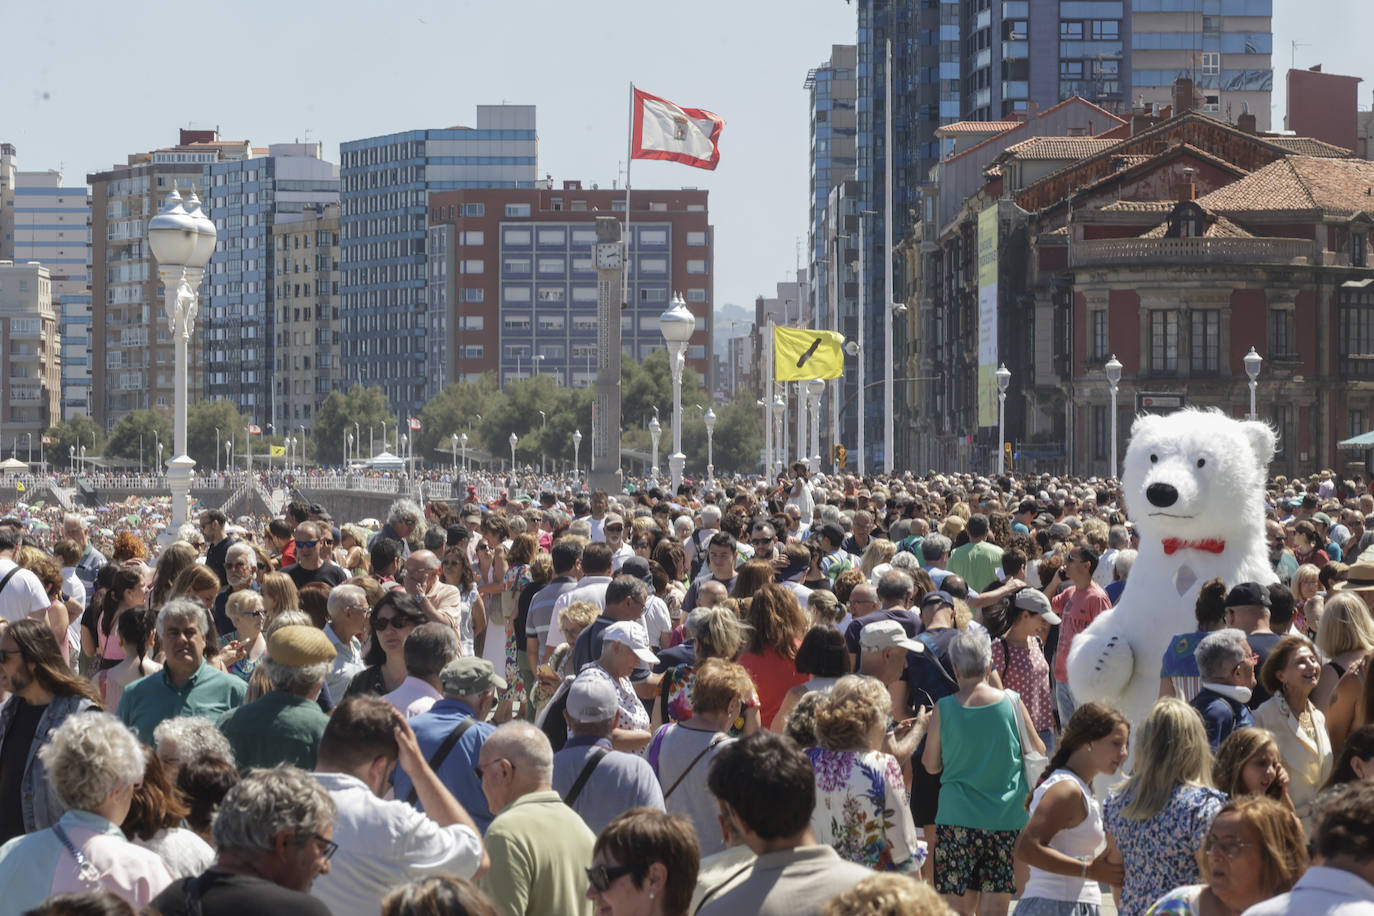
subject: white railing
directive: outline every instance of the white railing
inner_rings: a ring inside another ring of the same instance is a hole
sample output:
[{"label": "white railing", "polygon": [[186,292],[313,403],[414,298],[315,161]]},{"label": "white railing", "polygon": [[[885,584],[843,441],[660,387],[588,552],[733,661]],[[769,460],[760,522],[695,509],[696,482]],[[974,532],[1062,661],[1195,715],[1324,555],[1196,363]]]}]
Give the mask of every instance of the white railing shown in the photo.
[{"label": "white railing", "polygon": [[1223,263],[1302,264],[1313,263],[1315,249],[1313,241],[1302,239],[1271,238],[1148,238],[1098,239],[1072,243],[1070,254],[1070,267],[1111,264],[1124,265],[1143,263]]}]

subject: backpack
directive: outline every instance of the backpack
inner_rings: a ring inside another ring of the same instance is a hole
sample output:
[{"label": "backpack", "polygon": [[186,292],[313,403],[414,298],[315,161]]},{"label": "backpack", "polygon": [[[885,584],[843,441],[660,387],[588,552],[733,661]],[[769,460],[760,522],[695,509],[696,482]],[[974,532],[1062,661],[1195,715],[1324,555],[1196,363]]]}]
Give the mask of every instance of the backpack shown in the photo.
[{"label": "backpack", "polygon": [[705,564],[706,556],[706,548],[702,546],[700,535],[709,529],[697,528],[692,535],[692,542],[695,548],[690,570],[689,581],[695,582]]},{"label": "backpack", "polygon": [[909,653],[907,657],[907,671],[904,676],[909,688],[908,701],[913,708],[928,706],[933,709],[938,701],[957,692],[959,684],[941,659],[941,652],[935,640],[927,633],[921,633],[917,637],[926,647],[928,651],[921,653]]}]

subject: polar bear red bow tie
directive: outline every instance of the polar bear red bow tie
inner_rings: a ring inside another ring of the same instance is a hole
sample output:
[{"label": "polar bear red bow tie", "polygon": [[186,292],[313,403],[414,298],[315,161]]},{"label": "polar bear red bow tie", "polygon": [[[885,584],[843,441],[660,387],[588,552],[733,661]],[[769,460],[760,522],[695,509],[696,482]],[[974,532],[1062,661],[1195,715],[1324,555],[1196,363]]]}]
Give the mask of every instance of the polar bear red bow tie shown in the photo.
[{"label": "polar bear red bow tie", "polygon": [[1191,540],[1186,540],[1175,538],[1167,538],[1162,541],[1165,554],[1170,555],[1181,549],[1194,549],[1219,554],[1225,550],[1225,541],[1217,539]]}]

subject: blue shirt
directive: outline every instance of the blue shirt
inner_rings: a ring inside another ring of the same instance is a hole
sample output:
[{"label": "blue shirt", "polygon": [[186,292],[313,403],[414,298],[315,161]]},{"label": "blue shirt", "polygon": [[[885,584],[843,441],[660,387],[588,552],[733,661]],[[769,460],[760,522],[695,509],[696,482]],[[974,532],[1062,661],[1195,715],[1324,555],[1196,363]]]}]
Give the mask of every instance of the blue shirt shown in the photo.
[{"label": "blue shirt", "polygon": [[1254,722],[1250,709],[1245,704],[1215,692],[1205,685],[1190,703],[1201,714],[1206,732],[1213,752],[1217,751],[1219,747],[1235,729],[1253,726]]},{"label": "blue shirt", "polygon": [[[579,814],[593,832],[599,834],[604,827],[627,810],[642,806],[665,810],[662,790],[651,766],[645,758],[624,752],[610,750],[599,762],[571,807]],[[610,740],[590,736],[570,736],[563,748],[553,758],[553,787],[565,801],[595,748],[611,749]]]},{"label": "blue shirt", "polygon": [[[476,722],[463,734],[436,771],[436,775],[468,812],[483,834],[493,819],[485,795],[473,769],[478,764],[481,747],[496,728],[485,722]],[[429,760],[450,733],[475,712],[467,703],[445,696],[437,701],[430,711],[409,720],[422,753]],[[393,778],[396,799],[407,800],[413,786],[410,776],[398,767]],[[424,810],[417,799],[415,807]]]}]

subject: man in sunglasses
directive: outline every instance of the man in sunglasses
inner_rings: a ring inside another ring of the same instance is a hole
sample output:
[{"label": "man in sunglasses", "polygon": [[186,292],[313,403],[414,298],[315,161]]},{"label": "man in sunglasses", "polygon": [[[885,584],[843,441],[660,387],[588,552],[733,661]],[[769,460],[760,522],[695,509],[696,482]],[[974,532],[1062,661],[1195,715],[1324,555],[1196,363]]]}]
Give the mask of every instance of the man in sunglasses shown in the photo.
[{"label": "man in sunglasses", "polygon": [[254,586],[257,556],[251,545],[241,542],[236,542],[229,547],[225,562],[225,572],[228,584],[216,596],[212,610],[215,624],[220,634],[230,633],[235,629],[226,612],[228,598],[235,592],[246,590]]},{"label": "man in sunglasses", "polygon": [[1299,565],[1295,557],[1287,548],[1287,537],[1283,524],[1273,519],[1266,519],[1265,526],[1269,560],[1282,584],[1291,587],[1293,577]]},{"label": "man in sunglasses", "polygon": [[226,530],[228,518],[222,510],[211,509],[202,512],[199,518],[199,526],[208,546],[205,563],[219,577],[222,588],[229,585],[226,570],[227,553],[230,546],[237,542]]},{"label": "man in sunglasses", "polygon": [[345,582],[348,577],[347,572],[337,565],[324,560],[326,548],[324,542],[328,529],[320,523],[306,521],[295,528],[295,541],[296,563],[281,570],[291,578],[298,591],[313,582],[324,582],[332,588]]}]

